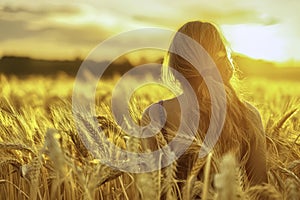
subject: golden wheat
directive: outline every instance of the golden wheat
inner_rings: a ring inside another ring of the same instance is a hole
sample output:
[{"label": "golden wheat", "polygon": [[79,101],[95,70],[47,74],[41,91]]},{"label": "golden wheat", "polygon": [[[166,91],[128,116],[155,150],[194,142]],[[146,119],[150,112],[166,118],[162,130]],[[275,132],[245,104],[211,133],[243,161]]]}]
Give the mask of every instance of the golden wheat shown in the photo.
[{"label": "golden wheat", "polygon": [[[299,199],[300,171],[300,116],[299,112],[300,98],[300,88],[298,83],[286,82],[279,82],[257,79],[244,81],[243,87],[237,88],[244,95],[244,99],[255,103],[261,112],[267,136],[267,143],[268,147],[267,158],[269,184],[250,187],[244,172],[232,157],[214,157],[213,153],[211,157],[196,160],[186,179],[182,180],[176,177],[178,167],[176,162],[160,170],[147,173],[136,174],[120,171],[104,164],[101,159],[96,159],[86,146],[74,123],[71,100],[73,82],[72,78],[61,76],[55,78],[45,77],[31,77],[27,79],[20,79],[1,75],[0,80],[1,93],[0,106],[0,199],[109,199],[195,199],[201,197],[205,199]],[[109,94],[117,80],[105,80],[96,93],[96,106],[97,116],[93,119],[88,119],[81,113],[77,113],[81,119],[80,127],[85,134],[89,134],[88,141],[97,138],[104,141],[94,129],[92,120],[98,120],[99,125],[110,142],[123,149],[133,152],[140,152],[140,140],[124,133],[114,120],[111,112],[110,103],[111,98]],[[166,97],[171,94],[157,86],[151,86],[155,92],[149,92],[152,88],[145,88],[138,91],[132,99],[130,106],[133,121],[138,122],[142,112],[148,105]],[[103,159],[118,158],[118,154],[104,144],[98,150]],[[169,140],[157,133],[156,137],[160,147],[166,145]],[[193,154],[201,144],[194,144],[189,148]],[[157,167],[157,163],[150,156],[148,164]],[[192,138],[182,138],[188,140]]]}]

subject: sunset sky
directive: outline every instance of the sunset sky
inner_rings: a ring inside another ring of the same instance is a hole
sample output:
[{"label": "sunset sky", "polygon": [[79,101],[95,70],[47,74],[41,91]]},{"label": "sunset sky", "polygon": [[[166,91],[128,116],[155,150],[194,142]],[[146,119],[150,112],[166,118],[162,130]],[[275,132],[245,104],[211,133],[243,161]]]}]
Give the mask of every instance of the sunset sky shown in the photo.
[{"label": "sunset sky", "polygon": [[246,1],[236,0],[217,0],[213,1],[195,0],[184,1],[154,0],[141,1],[125,0],[118,1],[106,0],[86,0],[76,1],[66,0],[38,1],[0,0],[0,56],[9,55],[29,56],[37,58],[50,59],[72,59],[76,57],[84,58],[96,45],[109,37],[124,31],[145,27],[156,27],[167,28],[176,30],[184,23],[190,20],[197,20],[210,21],[219,25],[226,38],[230,43],[233,50],[251,57],[274,61],[300,61],[300,2],[296,0],[283,1],[257,0]]}]

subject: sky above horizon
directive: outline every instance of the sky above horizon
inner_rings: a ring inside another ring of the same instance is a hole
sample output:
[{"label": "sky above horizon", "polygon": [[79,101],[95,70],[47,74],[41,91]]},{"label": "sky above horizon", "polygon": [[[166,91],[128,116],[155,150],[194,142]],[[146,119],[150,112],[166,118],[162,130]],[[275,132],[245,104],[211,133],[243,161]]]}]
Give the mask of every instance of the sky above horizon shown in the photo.
[{"label": "sky above horizon", "polygon": [[[281,0],[276,1],[266,0],[262,1],[258,0],[247,1],[233,0],[217,0],[213,1],[195,0],[184,1],[156,0],[137,1],[129,0],[115,1],[103,0],[99,1],[91,0],[79,0],[73,1],[67,0],[41,1],[0,0],[0,25],[1,29],[0,40],[0,56],[7,55],[30,56],[35,58],[52,59],[72,59],[76,57],[85,58],[94,47],[109,37],[122,32],[145,27],[158,27],[176,30],[184,23],[191,20],[209,21],[218,25],[234,51],[254,58],[280,62],[287,61],[300,61],[300,28],[299,24],[300,18],[300,2],[296,0],[285,1]],[[109,48],[107,52],[115,50]]]}]

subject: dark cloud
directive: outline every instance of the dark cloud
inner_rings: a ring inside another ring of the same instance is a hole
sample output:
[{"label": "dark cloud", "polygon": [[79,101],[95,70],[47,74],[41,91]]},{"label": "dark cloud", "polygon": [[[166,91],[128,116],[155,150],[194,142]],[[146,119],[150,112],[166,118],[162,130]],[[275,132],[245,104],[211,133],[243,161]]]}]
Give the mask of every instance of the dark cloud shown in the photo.
[{"label": "dark cloud", "polygon": [[45,26],[45,28],[35,29],[29,29],[30,22],[23,20],[0,20],[1,33],[0,36],[0,42],[7,41],[7,40],[24,39],[31,38],[35,39],[40,42],[44,40],[47,41],[54,41],[60,44],[76,44],[81,45],[79,44],[89,45],[94,44],[101,41],[105,39],[110,35],[110,31],[100,26],[96,25],[86,25],[68,26],[58,25],[54,26],[54,25]]},{"label": "dark cloud", "polygon": [[30,30],[24,31],[26,28],[27,22],[25,21],[18,20],[14,21],[0,20],[1,33],[0,36],[0,41],[3,41],[13,39],[17,39],[27,37],[31,35],[32,34]]},{"label": "dark cloud", "polygon": [[79,26],[75,26],[69,27],[68,26],[62,27],[50,27],[39,30],[39,36],[44,38],[53,39],[57,42],[60,43],[70,44],[75,45],[95,45],[100,42],[107,38],[111,35],[110,31],[103,27],[96,25],[77,25]]},{"label": "dark cloud", "polygon": [[64,6],[56,6],[52,5],[46,6],[40,6],[36,8],[31,7],[19,6],[18,7],[16,6],[4,5],[1,9],[0,7],[0,12],[2,12],[8,14],[14,14],[27,13],[27,14],[43,16],[54,14],[74,15],[78,14],[80,13],[80,9],[76,7],[68,6],[62,7]]},{"label": "dark cloud", "polygon": [[0,42],[26,39],[30,38],[38,42],[47,41],[52,41],[57,43],[58,45],[65,44],[91,45],[106,39],[109,35],[110,31],[98,24],[84,24],[72,25],[60,23],[50,23],[49,16],[56,15],[65,17],[67,15],[77,15],[81,12],[79,8],[72,6],[54,6],[56,5],[30,7],[5,5],[0,10],[0,28],[1,26]]}]

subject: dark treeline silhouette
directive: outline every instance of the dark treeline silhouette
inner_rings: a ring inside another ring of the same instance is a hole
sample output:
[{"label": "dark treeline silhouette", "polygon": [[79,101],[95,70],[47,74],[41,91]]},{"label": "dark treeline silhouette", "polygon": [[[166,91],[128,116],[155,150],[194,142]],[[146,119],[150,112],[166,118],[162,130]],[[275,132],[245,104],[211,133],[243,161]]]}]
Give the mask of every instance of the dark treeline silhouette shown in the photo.
[{"label": "dark treeline silhouette", "polygon": [[[82,63],[82,60],[78,59],[61,61],[62,60],[46,60],[34,59],[27,57],[5,56],[0,59],[0,74],[13,75],[19,76],[36,75],[55,75],[60,72],[63,72],[71,76],[75,76],[78,70]],[[300,73],[300,67],[276,67],[274,63],[261,60],[257,60],[246,57],[241,55],[237,55],[233,57],[239,68],[241,72],[242,76],[251,76],[267,78],[277,80],[290,80],[299,81]],[[127,58],[121,57],[109,65],[105,72],[103,76],[108,78],[115,74],[123,74],[130,70],[130,69],[134,67]],[[90,65],[98,67],[105,66],[108,64],[108,61],[97,62],[93,61],[88,61]],[[161,58],[158,62],[161,62]]]},{"label": "dark treeline silhouette", "polygon": [[[56,60],[44,60],[34,59],[27,57],[5,56],[0,60],[0,73],[8,75],[24,76],[31,75],[54,75],[60,72],[63,72],[71,76],[75,76],[83,61],[79,59],[62,61]],[[105,71],[104,76],[108,77],[114,74],[122,74],[128,71],[133,67],[127,59],[122,58],[110,64],[108,61],[96,62],[91,60],[87,61],[88,65],[93,66],[93,68],[110,65]]]},{"label": "dark treeline silhouette", "polygon": [[287,64],[281,67],[277,67],[275,63],[262,60],[251,59],[251,58],[239,55],[237,55],[233,57],[235,62],[236,62],[238,67],[241,72],[242,76],[255,77],[265,78],[269,79],[278,80],[283,80],[300,81],[300,66],[298,67],[291,67]]}]

